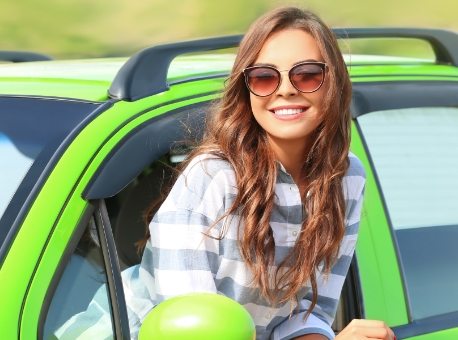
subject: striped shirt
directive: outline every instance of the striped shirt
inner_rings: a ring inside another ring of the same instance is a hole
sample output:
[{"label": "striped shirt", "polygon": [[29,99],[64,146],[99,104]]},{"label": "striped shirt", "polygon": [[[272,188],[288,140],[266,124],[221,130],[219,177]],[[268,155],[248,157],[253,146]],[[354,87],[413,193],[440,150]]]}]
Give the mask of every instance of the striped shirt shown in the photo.
[{"label": "striped shirt", "polygon": [[[350,152],[350,167],[343,181],[343,189],[347,207],[345,219],[346,231],[340,247],[338,258],[326,280],[323,275],[317,272],[318,295],[316,306],[304,324],[303,317],[311,305],[312,295],[310,287],[306,282],[298,293],[299,308],[290,302],[272,306],[259,294],[259,289],[251,286],[252,272],[244,264],[237,242],[239,215],[231,216],[213,225],[231,205],[237,193],[234,170],[228,162],[206,155],[195,158],[178,178],[170,193],[150,223],[151,238],[147,242],[141,264],[127,269],[122,273],[132,339],[137,339],[140,325],[154,306],[174,296],[194,292],[207,292],[221,294],[236,301],[246,308],[252,317],[256,326],[256,339],[284,340],[307,334],[318,333],[330,339],[335,337],[331,327],[336,311],[343,283],[349,267],[356,243],[365,182],[365,171],[359,160]],[[291,251],[301,230],[305,214],[298,186],[280,163],[270,224],[273,231],[275,246],[275,265],[279,264]],[[211,225],[210,235],[218,237],[225,222],[228,230],[221,240],[203,236]],[[95,297],[85,314],[90,316],[91,308],[100,310]],[[291,310],[299,317],[289,317]],[[63,328],[60,333],[66,333]]]}]

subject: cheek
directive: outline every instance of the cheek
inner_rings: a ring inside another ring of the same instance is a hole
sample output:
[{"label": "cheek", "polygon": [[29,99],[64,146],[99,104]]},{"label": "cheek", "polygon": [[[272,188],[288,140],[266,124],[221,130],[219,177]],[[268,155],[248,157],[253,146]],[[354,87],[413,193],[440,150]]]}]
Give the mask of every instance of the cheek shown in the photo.
[{"label": "cheek", "polygon": [[250,94],[250,103],[252,111],[255,116],[263,112],[267,109],[268,101],[268,97],[259,97],[252,94]]}]

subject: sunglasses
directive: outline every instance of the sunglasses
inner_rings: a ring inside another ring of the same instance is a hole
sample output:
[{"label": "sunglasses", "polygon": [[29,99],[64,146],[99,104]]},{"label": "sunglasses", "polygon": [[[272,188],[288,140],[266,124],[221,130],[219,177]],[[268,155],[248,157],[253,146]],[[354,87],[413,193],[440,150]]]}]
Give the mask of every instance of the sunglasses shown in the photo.
[{"label": "sunglasses", "polygon": [[302,62],[292,67],[290,70],[279,70],[274,67],[268,66],[254,66],[243,69],[246,85],[250,92],[257,96],[264,97],[271,95],[279,88],[282,78],[280,73],[288,71],[288,76],[291,83],[299,92],[306,93],[311,93],[316,91],[323,85],[325,77],[326,64],[322,62]]}]

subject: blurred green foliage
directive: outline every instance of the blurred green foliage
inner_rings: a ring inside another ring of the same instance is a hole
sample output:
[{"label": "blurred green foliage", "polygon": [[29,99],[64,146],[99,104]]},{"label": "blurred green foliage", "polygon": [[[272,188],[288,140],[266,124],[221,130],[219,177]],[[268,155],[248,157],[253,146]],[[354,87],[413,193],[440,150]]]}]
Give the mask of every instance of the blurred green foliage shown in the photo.
[{"label": "blurred green foliage", "polygon": [[[455,17],[458,12],[458,0],[386,0],[382,1],[366,0],[309,0],[305,1],[251,0],[52,0],[1,0],[0,21],[0,50],[25,50],[45,53],[59,59],[66,58],[120,56],[128,56],[145,47],[160,43],[203,37],[243,33],[257,17],[270,9],[284,5],[294,5],[310,9],[322,17],[327,24],[334,27],[377,26],[428,27],[442,28],[458,31],[458,22]],[[411,54],[419,53],[425,57],[429,52],[422,46],[405,48]],[[368,48],[367,43],[361,42],[354,45],[363,51]],[[384,50],[383,45],[372,49]]]}]

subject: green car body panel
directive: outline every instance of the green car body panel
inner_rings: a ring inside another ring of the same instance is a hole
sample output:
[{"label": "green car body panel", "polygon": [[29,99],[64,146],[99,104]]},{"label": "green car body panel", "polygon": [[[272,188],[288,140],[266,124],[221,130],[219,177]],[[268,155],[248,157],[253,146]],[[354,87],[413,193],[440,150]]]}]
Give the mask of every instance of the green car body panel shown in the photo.
[{"label": "green car body panel", "polygon": [[[82,198],[83,191],[110,151],[133,129],[148,120],[175,109],[197,103],[210,102],[223,89],[225,78],[219,75],[229,73],[234,59],[234,55],[209,55],[180,57],[172,63],[168,77],[171,87],[168,91],[133,102],[113,101],[113,105],[88,124],[69,145],[46,180],[26,216],[0,268],[0,281],[2,285],[0,316],[0,332],[5,339],[36,339],[41,309],[54,274],[79,221],[91,204]],[[358,242],[356,252],[366,319],[382,319],[391,327],[409,324],[406,298],[394,244],[382,199],[372,167],[356,124],[352,123],[351,149],[365,166],[367,174],[366,190]],[[16,65],[0,65],[0,95],[62,98],[99,102],[111,101],[107,94],[107,90],[119,69],[127,59],[104,59],[64,62],[41,62]],[[354,58],[348,68],[353,82],[416,81],[458,81],[458,68],[421,60],[384,59],[383,65],[374,65],[373,59]],[[420,340],[453,339],[458,338],[458,327],[409,338]]]}]

